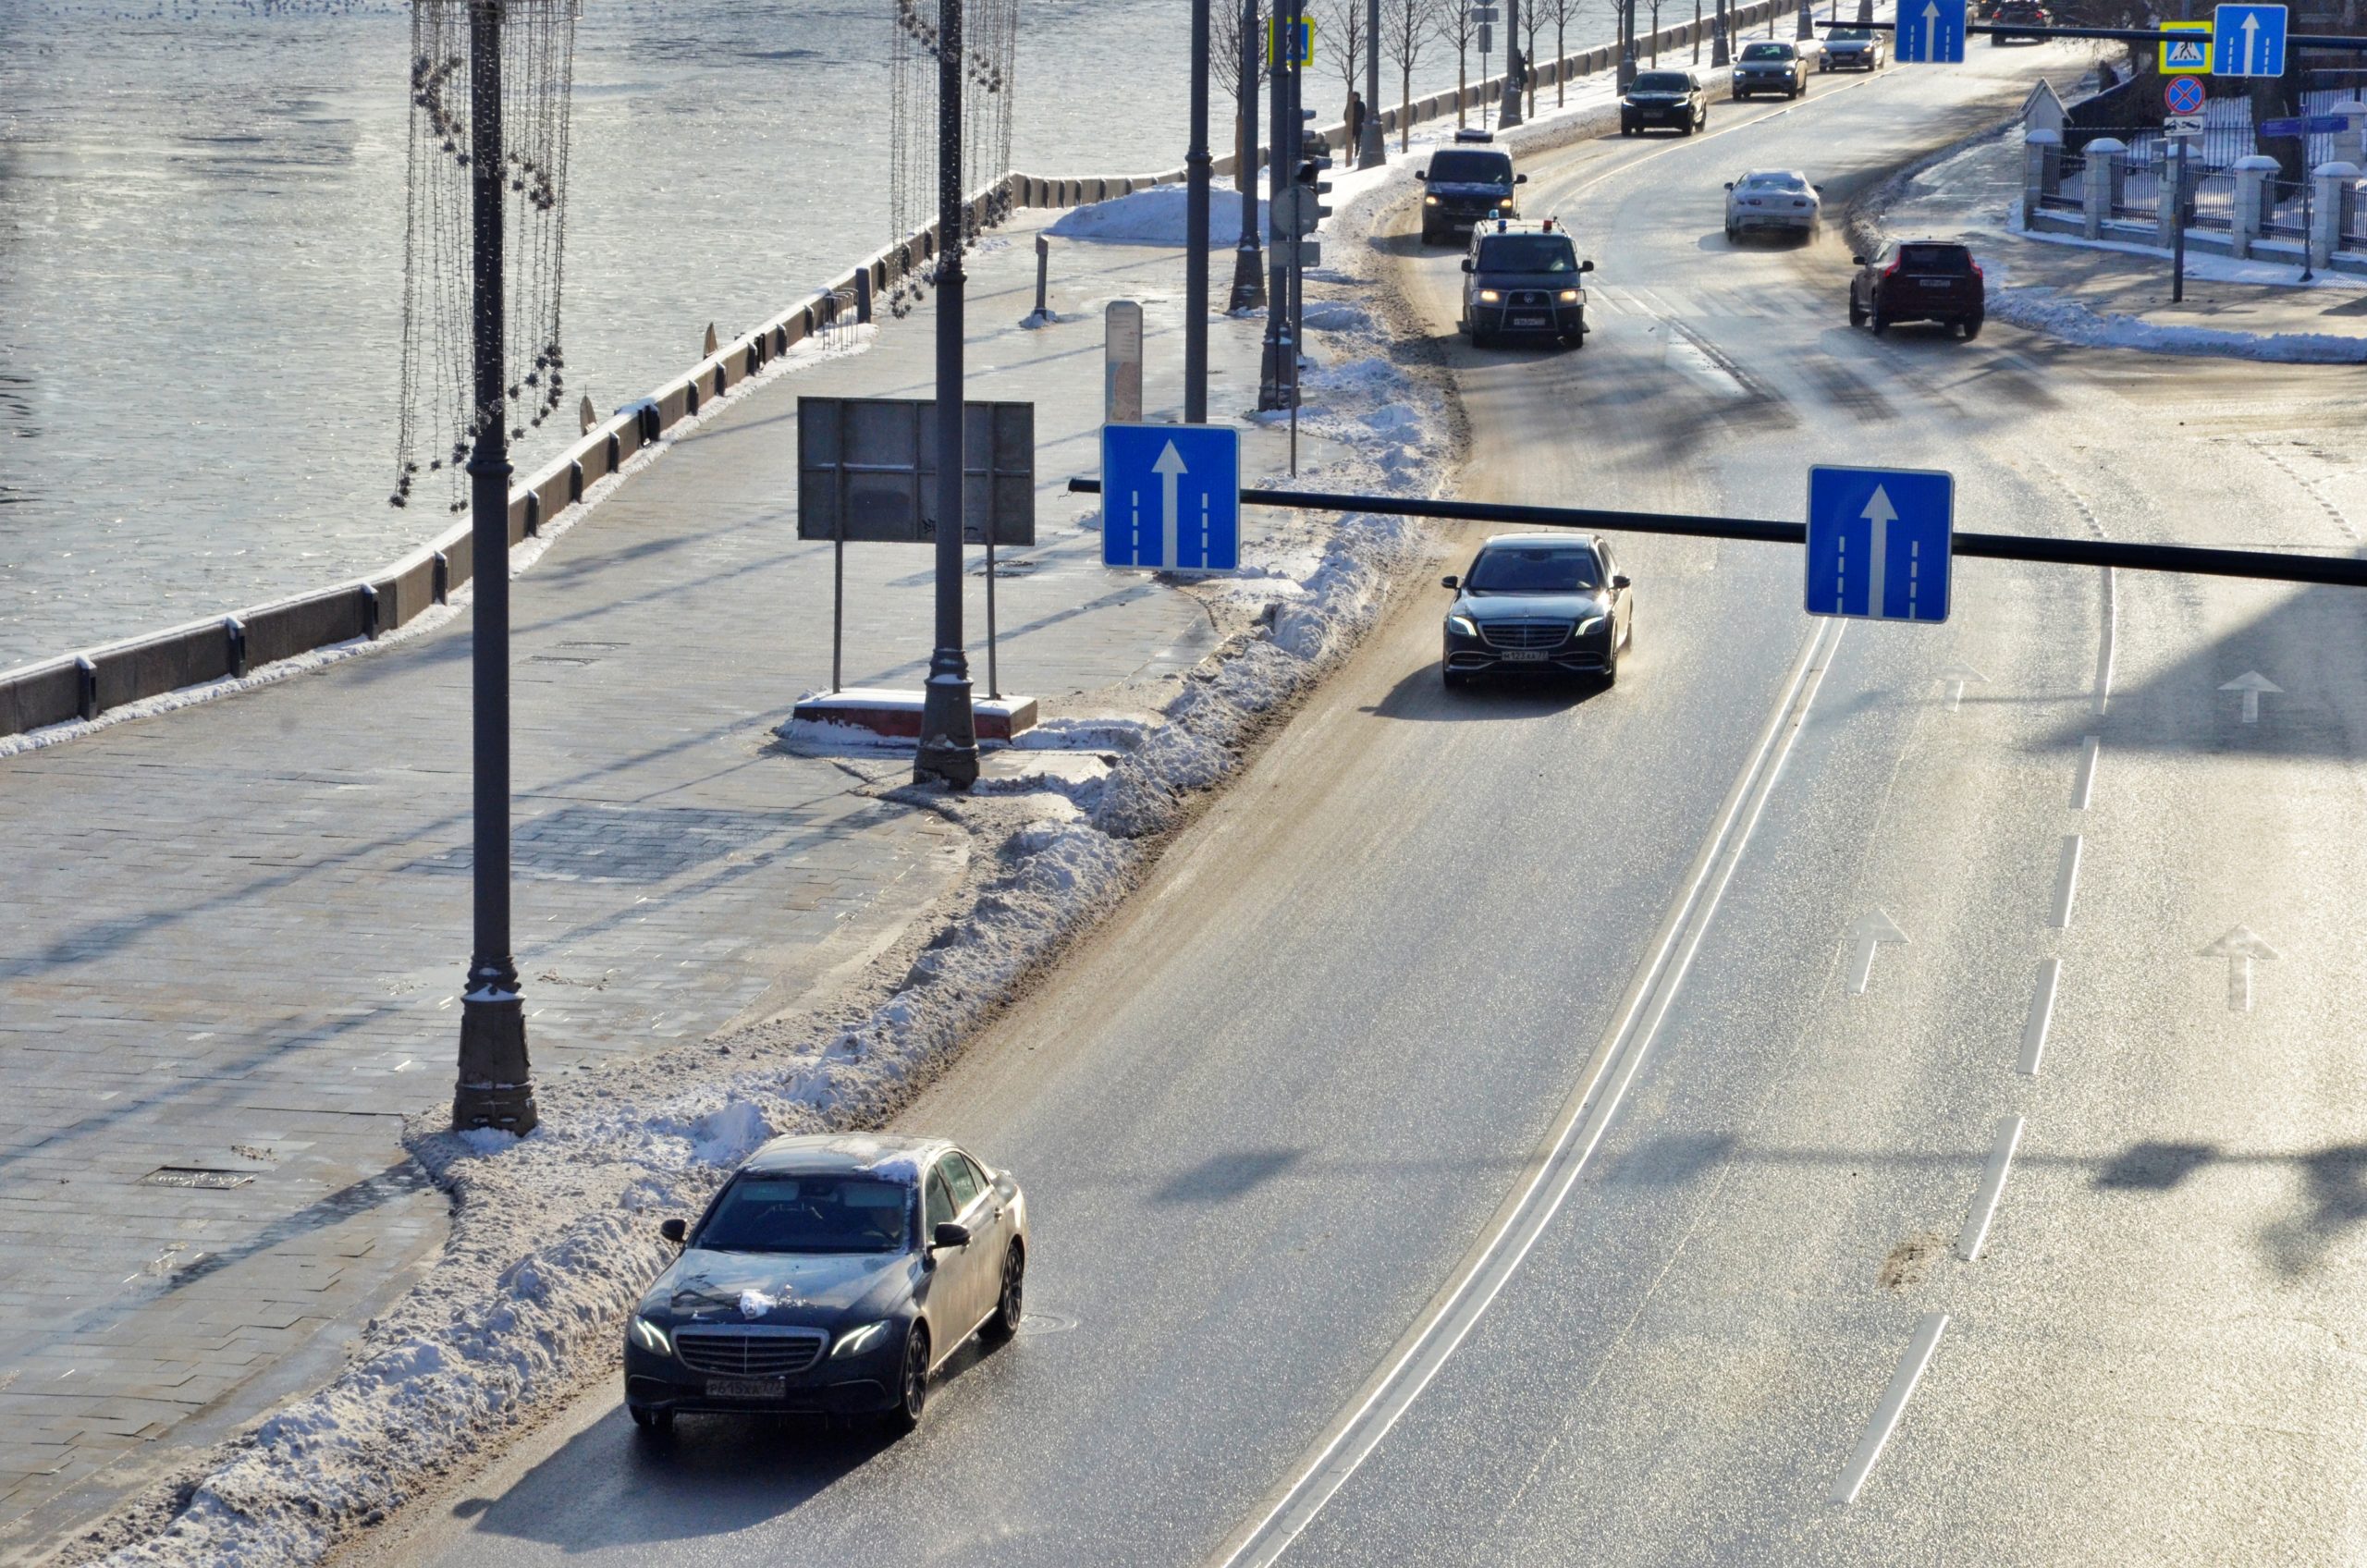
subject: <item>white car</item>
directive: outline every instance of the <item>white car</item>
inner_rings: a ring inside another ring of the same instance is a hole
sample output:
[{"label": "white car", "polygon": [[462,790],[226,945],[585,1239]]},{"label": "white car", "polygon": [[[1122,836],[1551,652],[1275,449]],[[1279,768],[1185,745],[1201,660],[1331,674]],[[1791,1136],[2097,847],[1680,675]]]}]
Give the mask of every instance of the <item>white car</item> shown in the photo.
[{"label": "white car", "polygon": [[1760,170],[1745,173],[1740,178],[1726,185],[1725,236],[1730,242],[1753,230],[1781,230],[1812,240],[1821,230],[1821,190],[1797,170]]}]

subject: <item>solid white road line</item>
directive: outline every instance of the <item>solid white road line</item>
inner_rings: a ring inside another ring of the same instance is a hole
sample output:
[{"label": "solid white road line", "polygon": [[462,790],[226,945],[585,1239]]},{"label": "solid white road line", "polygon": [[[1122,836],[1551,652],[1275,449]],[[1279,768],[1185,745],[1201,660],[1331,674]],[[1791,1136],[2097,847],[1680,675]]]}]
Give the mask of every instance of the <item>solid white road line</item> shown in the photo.
[{"label": "solid white road line", "polygon": [[2051,925],[2058,929],[2069,928],[2082,851],[2082,836],[2075,834],[2066,836],[2063,842]]},{"label": "solid white road line", "polygon": [[1830,1494],[1832,1503],[1846,1506],[1854,1503],[1897,1424],[1944,1330],[1949,1316],[1935,1310],[1923,1317],[1853,1455]]},{"label": "solid white road line", "polygon": [[2050,958],[2042,962],[2039,970],[2038,984],[2026,1022],[2021,1055],[2017,1071],[2024,1076],[2038,1076],[2054,1004],[2060,972],[2060,959]]},{"label": "solid white road line", "polygon": [[1262,1568],[1277,1561],[1374,1451],[1440,1372],[1510,1280],[1570,1194],[1604,1136],[1665,1020],[1834,658],[1846,621],[1833,619],[1817,628],[1804,647],[1779,703],[1628,992],[1609,1039],[1532,1161],[1530,1179],[1500,1209],[1449,1282],[1347,1408],[1249,1523],[1227,1538],[1208,1561],[1224,1568]]},{"label": "solid white road line", "polygon": [[2072,809],[2085,811],[2091,807],[2101,743],[2099,736],[2091,735],[2084,738],[2082,755],[2075,780]]},{"label": "solid white road line", "polygon": [[2010,1164],[2025,1125],[2020,1116],[2010,1116],[2002,1121],[1985,1173],[1959,1234],[1956,1250],[1959,1257],[1968,1262],[1977,1260],[1999,1204]]}]

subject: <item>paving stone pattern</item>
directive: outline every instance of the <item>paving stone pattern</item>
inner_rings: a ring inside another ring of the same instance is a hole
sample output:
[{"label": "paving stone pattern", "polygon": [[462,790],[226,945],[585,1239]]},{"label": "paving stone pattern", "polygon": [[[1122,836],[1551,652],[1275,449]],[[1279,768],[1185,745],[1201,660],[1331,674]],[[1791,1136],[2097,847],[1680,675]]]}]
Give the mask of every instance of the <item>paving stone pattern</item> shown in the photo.
[{"label": "paving stone pattern", "polygon": [[[430,1260],[444,1233],[444,1202],[400,1159],[399,1118],[448,1103],[470,925],[468,624],[466,616],[421,640],[251,692],[0,762],[0,1562],[15,1561],[109,1503],[187,1443],[214,1438],[330,1371],[360,1323]],[[829,671],[829,547],[794,540],[795,398],[803,393],[927,396],[932,354],[926,308],[863,354],[802,370],[741,401],[595,510],[515,585],[516,936],[537,1072],[547,1077],[607,1053],[644,1051],[780,1009],[899,929],[958,873],[964,847],[937,818],[856,797],[841,769],[781,752],[769,731]],[[1106,575],[1062,481],[1097,464],[1102,303],[1127,295],[1151,306],[1154,408],[1173,401],[1181,264],[1172,251],[1062,246],[1057,303],[1070,322],[1024,333],[1034,262],[1025,230],[976,259],[972,301],[974,397],[1036,398],[1043,473],[1038,548],[1010,554],[999,586],[1003,687],[1049,698],[1193,662],[1208,645],[1207,618],[1190,600],[1139,575]],[[912,681],[925,666],[930,622],[928,555],[914,546],[855,546],[847,553],[848,682]],[[1220,406],[1255,395],[1255,324],[1219,324]],[[985,582],[969,581],[975,658]]]}]

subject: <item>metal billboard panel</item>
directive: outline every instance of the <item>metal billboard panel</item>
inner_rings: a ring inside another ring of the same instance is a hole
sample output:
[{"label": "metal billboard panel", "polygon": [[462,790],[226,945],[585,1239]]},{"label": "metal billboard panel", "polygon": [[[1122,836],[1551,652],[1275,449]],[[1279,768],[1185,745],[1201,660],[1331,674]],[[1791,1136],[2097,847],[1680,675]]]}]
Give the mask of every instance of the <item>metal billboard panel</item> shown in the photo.
[{"label": "metal billboard panel", "polygon": [[[936,408],[933,399],[800,398],[798,537],[803,540],[896,543],[933,543],[936,485]],[[997,545],[1032,545],[1036,540],[1033,404],[1026,402],[970,402],[965,405],[965,541],[986,544],[989,524]]]}]

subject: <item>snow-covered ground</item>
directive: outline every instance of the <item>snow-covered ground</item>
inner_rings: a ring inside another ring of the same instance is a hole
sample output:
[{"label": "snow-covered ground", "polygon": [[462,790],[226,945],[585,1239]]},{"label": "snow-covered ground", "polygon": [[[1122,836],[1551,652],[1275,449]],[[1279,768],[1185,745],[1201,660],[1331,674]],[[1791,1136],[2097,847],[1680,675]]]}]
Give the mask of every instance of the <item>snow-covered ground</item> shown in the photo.
[{"label": "snow-covered ground", "polygon": [[[1214,654],[1119,712],[1057,715],[999,755],[983,788],[965,797],[910,791],[902,760],[852,747],[842,762],[871,791],[948,815],[972,830],[971,871],[938,918],[922,922],[824,1014],[789,1018],[539,1085],[542,1123],[530,1136],[449,1133],[434,1115],[409,1126],[407,1145],[454,1197],[455,1218],[448,1250],[417,1289],[363,1332],[344,1371],[207,1459],[170,1499],[117,1523],[109,1564],[239,1568],[312,1562],[607,1368],[630,1303],[667,1260],[656,1217],[695,1212],[735,1162],[777,1133],[881,1123],[942,1065],[966,1033],[1069,937],[1110,909],[1193,801],[1233,771],[1253,736],[1342,656],[1375,620],[1395,579],[1427,550],[1419,525],[1401,518],[1292,513],[1246,547],[1240,575],[1187,584],[1230,633]],[[1375,169],[1343,191],[1326,266],[1308,284],[1309,357],[1301,427],[1328,457],[1300,479],[1331,490],[1429,494],[1453,461],[1451,408],[1437,372],[1401,361],[1377,262],[1355,237],[1397,193]],[[1136,197],[1110,204],[1109,233],[1160,234],[1171,202]]]}]

